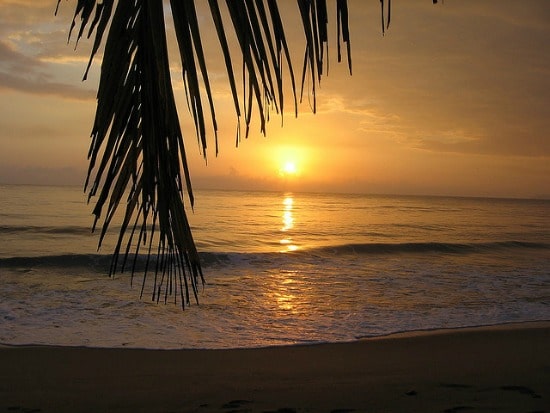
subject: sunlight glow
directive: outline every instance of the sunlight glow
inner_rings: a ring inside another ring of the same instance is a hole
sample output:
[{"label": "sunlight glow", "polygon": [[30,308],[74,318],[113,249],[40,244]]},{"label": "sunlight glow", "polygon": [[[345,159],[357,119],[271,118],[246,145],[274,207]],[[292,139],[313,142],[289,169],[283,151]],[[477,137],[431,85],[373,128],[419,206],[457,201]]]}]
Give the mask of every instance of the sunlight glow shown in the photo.
[{"label": "sunlight glow", "polygon": [[287,175],[295,175],[297,172],[297,168],[295,163],[291,161],[287,161],[283,166],[282,168],[282,172]]},{"label": "sunlight glow", "polygon": [[294,223],[293,210],[294,200],[291,194],[287,194],[283,200],[284,210],[283,208],[282,221],[283,225],[280,231],[284,233],[284,237],[278,242],[285,248],[281,252],[295,251],[299,248],[294,244],[291,236],[288,232],[294,227]]},{"label": "sunlight glow", "polygon": [[307,167],[308,159],[309,158],[305,149],[301,147],[287,146],[282,146],[271,151],[270,155],[271,161],[275,167],[275,171],[279,177],[285,180],[293,181],[298,178],[302,178]]},{"label": "sunlight glow", "polygon": [[282,163],[282,165],[279,169],[279,176],[280,176],[284,178],[293,178],[298,176],[299,174],[299,170],[296,161],[291,160],[287,160]]}]

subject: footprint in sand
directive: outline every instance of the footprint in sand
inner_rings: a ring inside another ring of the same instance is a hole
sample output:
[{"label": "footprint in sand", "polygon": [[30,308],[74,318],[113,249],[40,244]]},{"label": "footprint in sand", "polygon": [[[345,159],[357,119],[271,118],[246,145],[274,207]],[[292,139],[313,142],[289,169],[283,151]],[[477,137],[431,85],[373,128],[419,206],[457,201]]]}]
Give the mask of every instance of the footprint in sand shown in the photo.
[{"label": "footprint in sand", "polygon": [[542,397],[533,390],[527,387],[523,386],[511,385],[507,385],[509,386],[501,386],[500,388],[501,390],[518,392],[522,394],[529,395],[534,398],[540,398]]}]

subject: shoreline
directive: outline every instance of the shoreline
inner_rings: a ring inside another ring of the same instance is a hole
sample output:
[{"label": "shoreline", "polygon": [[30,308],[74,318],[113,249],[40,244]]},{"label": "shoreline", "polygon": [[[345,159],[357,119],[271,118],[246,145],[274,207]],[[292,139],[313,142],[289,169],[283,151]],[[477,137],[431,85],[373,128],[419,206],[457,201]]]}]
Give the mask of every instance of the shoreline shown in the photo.
[{"label": "shoreline", "polygon": [[344,343],[306,344],[241,349],[167,350],[42,346],[0,346],[0,411],[83,412],[360,412],[396,411],[457,412],[464,410],[510,412],[548,411],[550,404],[550,321],[539,321],[488,326],[416,331],[366,338]]},{"label": "shoreline", "polygon": [[300,342],[284,344],[262,345],[250,347],[222,347],[210,348],[206,347],[202,348],[193,347],[169,348],[157,348],[133,346],[109,346],[77,345],[51,344],[28,343],[16,344],[0,342],[0,350],[12,348],[61,348],[84,349],[123,350],[174,351],[215,351],[234,350],[257,349],[267,349],[283,347],[317,346],[321,345],[344,344],[352,343],[365,340],[390,339],[394,338],[409,337],[444,334],[448,332],[457,332],[482,329],[487,330],[515,329],[530,328],[550,328],[550,320],[543,320],[515,321],[492,324],[452,327],[438,327],[422,329],[398,331],[377,335],[360,336],[353,340],[309,342]]}]

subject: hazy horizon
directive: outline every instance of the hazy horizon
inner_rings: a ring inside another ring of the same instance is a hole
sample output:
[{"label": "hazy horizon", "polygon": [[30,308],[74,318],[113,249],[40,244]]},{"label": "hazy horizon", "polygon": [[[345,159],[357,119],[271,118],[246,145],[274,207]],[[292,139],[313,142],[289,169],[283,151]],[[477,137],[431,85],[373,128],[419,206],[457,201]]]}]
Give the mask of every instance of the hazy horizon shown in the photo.
[{"label": "hazy horizon", "polygon": [[[220,187],[214,179],[212,182],[201,185],[193,185],[193,189],[195,196],[195,200],[200,199],[200,191],[207,191],[246,192],[271,193],[288,193],[296,195],[303,194],[352,195],[402,197],[467,198],[525,200],[533,200],[550,201],[550,194],[535,194],[526,197],[477,195],[467,195],[439,193],[417,193],[411,192],[407,193],[385,192],[353,191],[348,191],[337,188],[319,189],[301,189],[296,187],[282,186],[270,188],[263,188],[258,181],[256,185],[251,185],[247,183],[241,186],[237,185],[230,187]],[[11,186],[24,186],[73,188],[81,190],[83,195],[83,200],[87,199],[88,193],[84,191],[84,184],[63,182],[61,183],[42,183],[32,182],[28,183],[14,182],[6,182],[0,181],[0,185]],[[95,197],[91,197],[90,203],[93,203]],[[187,192],[185,192],[183,197],[187,197]]]}]

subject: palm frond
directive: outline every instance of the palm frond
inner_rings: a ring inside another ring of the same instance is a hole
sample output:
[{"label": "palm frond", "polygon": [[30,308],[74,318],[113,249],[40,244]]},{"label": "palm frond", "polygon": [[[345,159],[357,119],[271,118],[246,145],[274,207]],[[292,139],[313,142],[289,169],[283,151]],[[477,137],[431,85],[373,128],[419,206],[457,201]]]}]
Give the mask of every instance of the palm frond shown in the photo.
[{"label": "palm frond", "polygon": [[[156,259],[152,299],[159,300],[163,292],[186,293],[182,305],[189,301],[190,288],[198,301],[197,289],[202,273],[198,256],[184,209],[183,198],[185,188],[193,205],[193,196],[181,130],[170,78],[162,1],[137,0],[130,2],[118,2],[113,14],[105,49],[97,98],[98,106],[91,136],[92,140],[89,153],[90,164],[86,184],[90,197],[98,196],[93,212],[96,218],[94,224],[104,215],[99,242],[100,246],[122,200],[126,196],[126,210],[112,260],[111,274],[124,265],[132,251],[131,245],[135,244],[134,261],[142,246],[146,246],[148,258],[153,252]],[[145,277],[149,268],[149,258],[145,270]],[[88,18],[86,13],[83,18],[83,26]],[[128,243],[123,251],[124,240]]]},{"label": "palm frond", "polygon": [[385,34],[385,30],[389,28],[390,23],[391,19],[391,0],[388,0],[387,13],[387,24],[385,18],[384,11],[385,7],[384,6],[384,0],[380,0],[381,8],[381,28],[383,36]]},{"label": "palm frond", "polygon": [[348,14],[347,3],[345,0],[337,0],[337,16],[338,50],[338,62],[341,62],[341,51],[340,38],[347,46],[348,67],[351,75],[352,73],[351,46],[349,30]]},{"label": "palm frond", "polygon": [[[108,29],[102,62],[96,114],[91,134],[88,174],[85,185],[89,201],[96,196],[93,212],[95,216],[94,229],[101,219],[100,247],[118,210],[125,204],[120,231],[114,250],[110,272],[123,271],[131,260],[132,276],[140,256],[146,255],[142,294],[148,272],[154,272],[152,299],[167,301],[169,295],[180,296],[184,307],[192,294],[198,303],[198,286],[204,282],[200,262],[184,207],[185,195],[193,207],[193,194],[182,134],[171,81],[162,0],[78,0],[69,32],[69,38],[80,19],[76,42],[85,34],[89,37],[96,33],[84,79]],[[253,116],[260,119],[260,131],[265,134],[271,109],[282,115],[284,110],[284,73],[288,73],[295,114],[298,100],[293,65],[277,0],[225,0],[223,13],[218,0],[208,0],[208,6],[219,42],[226,69],[238,124],[237,144],[240,138],[240,123],[243,116],[247,137]],[[209,114],[215,141],[216,155],[218,151],[217,123],[212,88],[209,77],[195,1],[169,0],[182,67],[182,72],[189,110],[193,119],[199,144],[206,158],[208,143],[206,118]],[[305,46],[300,95],[302,101],[305,84],[309,82],[308,94],[312,100],[312,111],[316,112],[316,95],[325,62],[328,72],[328,16],[326,0],[296,0],[304,31]],[[341,40],[347,45],[348,66],[351,74],[352,68],[347,0],[336,0],[338,61],[341,61]],[[228,26],[235,33],[242,66],[242,79],[237,81],[234,68],[235,57],[228,41]],[[389,26],[391,4],[388,0],[387,26],[384,25],[384,2],[381,0],[383,30]],[[237,92],[239,83],[243,86],[242,96]]]}]

